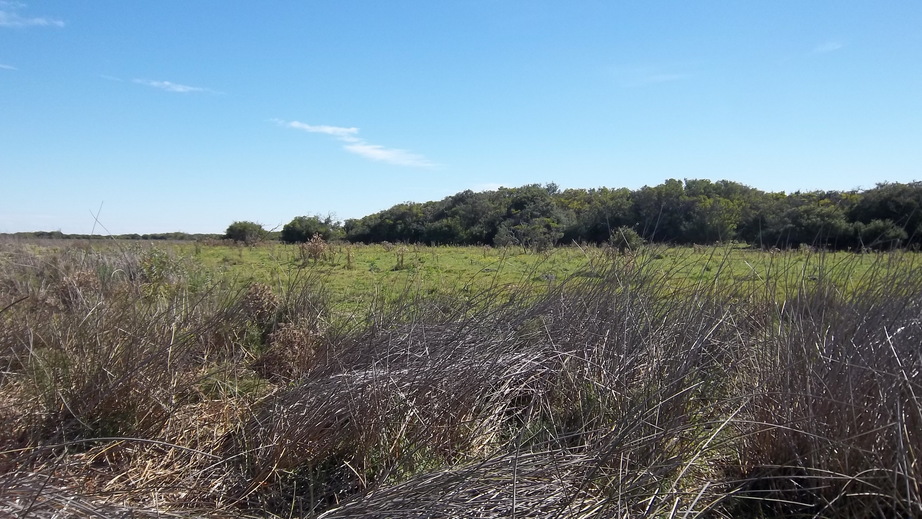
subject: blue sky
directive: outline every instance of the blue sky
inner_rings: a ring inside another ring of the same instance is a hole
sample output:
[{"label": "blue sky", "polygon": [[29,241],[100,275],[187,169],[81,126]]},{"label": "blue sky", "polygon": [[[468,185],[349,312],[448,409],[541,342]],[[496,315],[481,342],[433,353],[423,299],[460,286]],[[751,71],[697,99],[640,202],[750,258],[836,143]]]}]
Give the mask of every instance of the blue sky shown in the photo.
[{"label": "blue sky", "polygon": [[89,233],[100,206],[98,233],[221,232],[234,220],[255,220],[273,229],[300,215],[333,213],[340,219],[360,217],[404,201],[436,200],[463,190],[553,182],[563,187],[642,187],[673,178],[728,179],[770,191],[868,188],[881,181],[922,181],[922,1],[739,1],[352,0],[247,2],[235,1],[0,1],[0,232],[43,230]]}]

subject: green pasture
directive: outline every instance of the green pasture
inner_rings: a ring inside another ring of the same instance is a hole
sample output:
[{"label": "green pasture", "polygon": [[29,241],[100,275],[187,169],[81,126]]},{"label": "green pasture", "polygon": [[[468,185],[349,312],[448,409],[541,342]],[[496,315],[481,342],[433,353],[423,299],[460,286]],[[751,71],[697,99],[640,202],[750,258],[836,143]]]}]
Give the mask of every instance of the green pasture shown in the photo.
[{"label": "green pasture", "polygon": [[515,248],[469,247],[431,247],[411,245],[370,245],[332,244],[324,258],[316,260],[303,257],[298,245],[266,244],[255,246],[179,244],[167,247],[177,258],[186,258],[218,279],[243,286],[256,282],[266,284],[281,293],[296,282],[308,278],[322,287],[333,303],[352,310],[366,306],[376,299],[408,294],[461,296],[481,293],[485,290],[542,290],[574,278],[600,276],[611,267],[628,270],[642,268],[652,276],[651,280],[681,288],[709,286],[713,289],[785,297],[795,294],[806,285],[828,282],[835,290],[848,291],[870,282],[872,278],[895,269],[916,269],[918,253],[900,252],[863,254],[817,251],[809,249],[771,252],[736,246],[712,247],[647,247],[638,251],[619,253],[607,247],[573,245],[538,253]]},{"label": "green pasture", "polygon": [[347,313],[362,312],[375,303],[408,296],[478,297],[488,291],[507,293],[539,292],[571,280],[602,276],[611,269],[617,272],[644,270],[644,281],[678,289],[727,291],[747,297],[762,296],[782,300],[820,282],[844,293],[872,282],[873,278],[898,270],[918,268],[918,253],[901,251],[865,254],[819,251],[808,249],[770,252],[736,245],[705,247],[673,247],[649,246],[622,254],[608,247],[577,245],[559,247],[540,253],[513,247],[442,246],[436,247],[397,244],[371,245],[340,243],[330,244],[321,258],[309,259],[299,245],[264,243],[253,246],[225,243],[151,242],[145,244],[114,240],[106,242],[35,241],[4,244],[7,251],[14,247],[50,251],[69,249],[84,254],[139,256],[146,277],[168,276],[170,271],[181,271],[179,278],[197,284],[193,289],[216,285],[244,290],[253,283],[267,284],[280,296],[293,287],[312,283],[336,310]]},{"label": "green pasture", "polygon": [[178,257],[191,259],[199,266],[225,282],[242,285],[265,283],[280,293],[306,279],[316,283],[335,305],[350,311],[365,308],[378,298],[386,300],[410,294],[421,296],[479,294],[490,288],[512,292],[517,290],[548,287],[586,270],[592,256],[602,256],[601,250],[583,251],[577,248],[561,248],[545,253],[526,253],[520,249],[480,247],[431,247],[408,245],[367,245],[333,244],[322,259],[304,258],[298,245],[266,244],[257,246],[187,245],[172,245],[172,253]]}]

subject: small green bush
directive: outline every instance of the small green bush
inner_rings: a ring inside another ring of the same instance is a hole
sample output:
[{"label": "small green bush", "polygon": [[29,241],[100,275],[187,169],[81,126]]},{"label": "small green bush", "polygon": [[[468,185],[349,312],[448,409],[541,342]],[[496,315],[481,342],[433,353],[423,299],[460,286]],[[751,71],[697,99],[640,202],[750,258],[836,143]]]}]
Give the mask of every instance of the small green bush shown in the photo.
[{"label": "small green bush", "polygon": [[636,250],[644,244],[643,238],[632,228],[625,226],[620,226],[611,233],[609,240],[610,245],[618,249],[622,253],[628,250]]}]

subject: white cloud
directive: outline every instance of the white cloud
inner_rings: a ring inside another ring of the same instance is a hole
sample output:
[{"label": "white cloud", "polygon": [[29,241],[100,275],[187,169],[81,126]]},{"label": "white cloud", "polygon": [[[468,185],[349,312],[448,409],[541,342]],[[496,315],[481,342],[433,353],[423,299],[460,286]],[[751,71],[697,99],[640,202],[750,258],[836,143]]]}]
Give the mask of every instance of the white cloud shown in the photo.
[{"label": "white cloud", "polygon": [[206,88],[189,86],[170,82],[168,81],[160,81],[141,79],[134,79],[132,82],[145,85],[164,90],[169,92],[182,93],[207,92],[214,92],[211,90]]},{"label": "white cloud", "polygon": [[66,24],[61,20],[43,17],[29,17],[20,15],[17,11],[26,5],[18,2],[0,2],[0,27],[16,27],[49,26],[62,27]]},{"label": "white cloud", "polygon": [[359,129],[354,127],[340,127],[324,125],[311,125],[295,121],[286,123],[280,122],[285,126],[313,133],[318,133],[330,135],[342,140],[349,142],[359,142],[359,139],[354,135],[358,133]]},{"label": "white cloud", "polygon": [[18,70],[17,68],[13,66],[0,63],[0,69],[7,70]]},{"label": "white cloud", "polygon": [[415,167],[430,167],[435,165],[424,157],[404,150],[383,147],[383,146],[359,142],[344,146],[344,149],[350,152],[372,160],[388,163],[396,165]]},{"label": "white cloud", "polygon": [[358,155],[370,160],[403,166],[416,167],[432,167],[436,165],[423,156],[401,149],[391,148],[369,143],[357,136],[359,129],[355,127],[343,127],[323,125],[313,125],[296,121],[288,122],[276,119],[275,122],[285,127],[296,129],[312,133],[317,133],[329,135],[345,143],[342,148],[350,153]]},{"label": "white cloud", "polygon": [[823,54],[837,51],[843,48],[845,46],[841,42],[835,41],[827,41],[817,46],[812,50],[811,54]]}]

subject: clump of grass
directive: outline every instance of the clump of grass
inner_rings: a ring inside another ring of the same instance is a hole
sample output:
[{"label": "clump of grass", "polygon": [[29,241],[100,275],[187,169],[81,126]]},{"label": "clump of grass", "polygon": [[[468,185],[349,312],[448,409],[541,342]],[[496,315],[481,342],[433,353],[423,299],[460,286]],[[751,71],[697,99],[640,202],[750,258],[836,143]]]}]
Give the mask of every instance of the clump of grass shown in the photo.
[{"label": "clump of grass", "polygon": [[777,325],[766,329],[758,348],[752,348],[750,378],[754,401],[746,410],[740,451],[741,496],[761,498],[746,502],[764,513],[864,517],[918,516],[922,511],[919,481],[919,453],[922,448],[922,411],[919,345],[922,338],[922,282],[916,265],[896,264],[893,257],[882,257],[878,264],[851,280],[851,265],[823,265],[789,293],[778,310]]},{"label": "clump of grass", "polygon": [[[657,271],[640,269],[629,272],[616,268],[598,282],[564,286],[540,298],[501,298],[473,313],[427,313],[426,306],[415,304],[415,316],[380,323],[340,342],[327,358],[290,388],[271,397],[235,437],[233,450],[246,449],[252,482],[240,494],[274,511],[289,505],[307,515],[352,498],[343,515],[387,504],[386,495],[418,513],[463,513],[448,501],[412,503],[395,489],[414,489],[416,498],[439,491],[436,481],[471,506],[471,498],[502,516],[519,505],[496,501],[499,485],[510,485],[478,471],[484,464],[509,465],[521,459],[522,489],[533,484],[533,500],[543,495],[539,482],[561,486],[541,507],[522,496],[524,510],[539,516],[568,507],[570,491],[577,491],[595,512],[615,506],[632,512],[666,505],[640,502],[661,487],[688,492],[679,475],[694,459],[711,450],[706,426],[720,419],[715,410],[700,405],[709,376],[719,371],[715,361],[736,332],[718,311],[705,313],[664,296],[656,282]],[[554,470],[562,480],[548,481],[550,466],[567,468]],[[514,501],[519,495],[511,483],[508,497]],[[395,514],[399,509],[382,508],[377,513]],[[486,514],[486,508],[468,509],[469,513]]]},{"label": "clump of grass", "polygon": [[[188,481],[186,473],[198,464],[174,457],[175,452],[197,452],[203,446],[183,446],[176,436],[176,421],[191,406],[199,405],[203,398],[198,383],[203,373],[214,367],[202,352],[212,348],[201,341],[232,316],[233,302],[218,286],[203,286],[184,262],[157,251],[63,249],[56,251],[39,251],[14,246],[6,250],[16,261],[3,264],[0,298],[19,301],[0,315],[6,368],[0,389],[4,427],[0,437],[0,466],[8,468],[0,486],[0,510],[25,514],[129,514],[146,515],[165,491],[157,483],[172,486]],[[33,477],[47,485],[21,484],[24,478]],[[182,429],[194,429],[197,423],[188,416]]]}]

